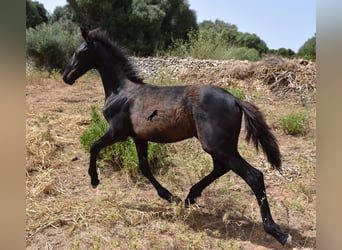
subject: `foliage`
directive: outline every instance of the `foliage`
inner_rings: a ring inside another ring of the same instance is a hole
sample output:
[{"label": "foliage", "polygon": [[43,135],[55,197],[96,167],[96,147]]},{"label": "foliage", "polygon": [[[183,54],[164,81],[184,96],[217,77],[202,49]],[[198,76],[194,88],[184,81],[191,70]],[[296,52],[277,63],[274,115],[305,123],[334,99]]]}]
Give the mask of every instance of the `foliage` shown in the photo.
[{"label": "foliage", "polygon": [[247,32],[245,33],[239,33],[236,39],[236,45],[240,47],[245,47],[257,50],[260,56],[261,55],[267,53],[268,49],[268,48],[265,42],[259,38],[256,34],[251,34]]},{"label": "foliage", "polygon": [[176,40],[168,49],[165,54],[172,56],[185,57],[192,57],[202,59],[228,60],[230,59],[241,60],[245,60],[256,61],[260,59],[259,53],[255,48],[237,47],[232,46],[228,45],[233,42],[227,39],[229,33],[226,28],[219,32],[215,31],[215,29],[208,29],[201,27],[198,32],[194,30],[190,31],[188,35],[188,41],[180,40]]},{"label": "foliage", "polygon": [[245,93],[242,89],[238,88],[224,88],[228,91],[235,97],[241,100],[244,100],[246,98],[246,94]]},{"label": "foliage", "polygon": [[241,47],[245,47],[251,49],[256,49],[259,54],[259,56],[263,54],[267,53],[268,49],[266,43],[262,40],[255,34],[239,32],[237,26],[229,23],[224,22],[220,20],[215,20],[215,22],[206,20],[199,24],[199,26],[202,30],[212,31],[220,36],[221,43],[228,46]]},{"label": "foliage", "polygon": [[49,20],[50,24],[51,23],[62,21],[66,22],[67,21],[75,23],[76,20],[73,12],[69,5],[66,5],[62,7],[61,6],[57,6],[51,16]]},{"label": "foliage", "polygon": [[306,131],[307,117],[307,115],[303,112],[293,112],[285,116],[280,119],[280,124],[282,129],[285,134],[290,135],[304,135]]},{"label": "foliage", "polygon": [[75,49],[81,43],[81,38],[79,28],[70,22],[61,20],[57,22],[47,24],[43,23],[34,29],[30,28],[26,30],[26,52],[35,65],[36,67],[46,69],[50,72],[55,69],[62,71]]},{"label": "foliage", "polygon": [[[111,164],[112,165],[117,168],[125,170],[131,174],[136,174],[139,168],[138,165],[138,161],[136,153],[135,145],[132,139],[129,138],[125,141],[116,143],[101,150],[98,157],[101,160]],[[105,120],[100,114],[96,106],[91,106],[91,119],[89,128],[84,131],[80,137],[80,142],[83,148],[88,153],[92,144],[102,136],[106,132],[108,128],[108,124]],[[149,143],[148,158],[151,168],[161,167],[164,163],[164,159],[167,155],[166,148],[165,144]]]},{"label": "foliage", "polygon": [[32,27],[33,28],[42,23],[47,23],[49,18],[46,10],[42,4],[36,1],[26,0],[26,28]]},{"label": "foliage", "polygon": [[261,58],[257,50],[253,48],[239,47],[233,47],[228,50],[227,49],[226,57],[230,59],[240,60],[257,61],[261,59]]},{"label": "foliage", "polygon": [[295,54],[295,52],[293,50],[284,48],[279,48],[278,50],[270,49],[268,52],[269,55],[274,55],[287,58],[293,58]]},{"label": "foliage", "polygon": [[188,37],[187,35],[190,30],[197,30],[198,28],[195,12],[189,8],[188,0],[160,0],[156,1],[160,4],[161,8],[166,14],[161,27],[161,31],[163,39],[164,44],[163,44],[162,48],[167,48],[171,44],[173,40],[182,39],[186,40]]},{"label": "foliage", "polygon": [[67,0],[74,14],[77,21],[80,25],[90,28],[102,27],[118,42],[138,54],[147,55],[151,55],[158,48],[163,48],[169,45],[172,39],[185,39],[189,29],[197,27],[195,14],[189,7],[188,3],[184,0],[134,0],[130,1],[116,0],[102,0],[100,5],[99,1],[91,0]]},{"label": "foliage", "polygon": [[307,40],[299,49],[297,55],[299,57],[308,60],[316,60],[316,34],[315,36]]}]

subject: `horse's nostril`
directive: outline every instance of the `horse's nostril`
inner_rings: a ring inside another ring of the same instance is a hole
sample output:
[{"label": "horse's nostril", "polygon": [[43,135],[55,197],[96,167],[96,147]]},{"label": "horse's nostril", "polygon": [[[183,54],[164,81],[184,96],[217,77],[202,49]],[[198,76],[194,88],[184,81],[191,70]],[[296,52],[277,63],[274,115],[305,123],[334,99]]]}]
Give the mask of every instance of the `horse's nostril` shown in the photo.
[{"label": "horse's nostril", "polygon": [[69,79],[71,78],[66,77],[68,76],[67,75],[63,76],[63,81],[68,84],[72,84],[76,81]]}]

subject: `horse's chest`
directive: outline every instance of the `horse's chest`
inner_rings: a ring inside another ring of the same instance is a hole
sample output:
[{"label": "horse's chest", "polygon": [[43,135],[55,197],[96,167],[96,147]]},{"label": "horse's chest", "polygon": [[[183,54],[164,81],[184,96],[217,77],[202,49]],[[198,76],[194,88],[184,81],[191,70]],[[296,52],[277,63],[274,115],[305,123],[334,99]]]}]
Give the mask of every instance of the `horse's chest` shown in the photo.
[{"label": "horse's chest", "polygon": [[107,121],[111,120],[115,118],[117,119],[121,119],[121,116],[124,116],[128,111],[128,98],[124,96],[122,96],[116,95],[118,96],[112,95],[114,96],[110,96],[106,101],[103,110],[103,114]]}]

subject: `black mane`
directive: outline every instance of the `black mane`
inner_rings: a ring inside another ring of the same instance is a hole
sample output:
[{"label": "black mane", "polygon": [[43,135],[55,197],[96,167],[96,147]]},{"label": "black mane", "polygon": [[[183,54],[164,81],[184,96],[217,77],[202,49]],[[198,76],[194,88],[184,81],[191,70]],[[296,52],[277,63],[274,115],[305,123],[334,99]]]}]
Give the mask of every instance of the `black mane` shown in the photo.
[{"label": "black mane", "polygon": [[98,41],[105,45],[113,55],[117,61],[117,64],[121,69],[124,73],[127,78],[131,81],[138,84],[145,84],[143,80],[138,74],[135,70],[133,64],[129,61],[126,50],[111,40],[107,32],[99,28],[98,29],[92,30],[90,33],[91,37],[96,41]]}]

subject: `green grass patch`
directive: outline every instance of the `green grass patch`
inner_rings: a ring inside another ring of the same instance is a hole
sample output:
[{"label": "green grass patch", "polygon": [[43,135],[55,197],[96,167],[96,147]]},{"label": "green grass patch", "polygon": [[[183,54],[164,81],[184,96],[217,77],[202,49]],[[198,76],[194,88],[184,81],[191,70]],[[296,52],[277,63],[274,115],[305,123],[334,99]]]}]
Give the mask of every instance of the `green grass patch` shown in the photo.
[{"label": "green grass patch", "polygon": [[[122,142],[115,143],[112,145],[102,149],[99,154],[98,159],[101,161],[108,163],[117,169],[122,169],[127,171],[132,175],[136,174],[139,168],[135,145],[133,139],[129,137],[126,141]],[[83,132],[79,139],[82,146],[85,151],[89,152],[92,144],[102,136],[106,132],[108,128],[108,124],[99,111],[99,107],[93,106],[91,108],[91,119],[89,127]],[[166,146],[163,144],[149,143],[148,158],[151,168],[154,169],[162,167],[165,163],[165,159],[167,155]]]},{"label": "green grass patch", "polygon": [[246,97],[246,95],[244,91],[240,88],[232,87],[234,88],[223,87],[235,97],[241,100],[244,100]]},{"label": "green grass patch", "polygon": [[288,135],[305,135],[307,131],[307,121],[308,117],[306,113],[302,112],[293,112],[289,114],[280,118],[280,125],[284,133]]}]

